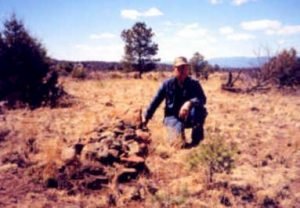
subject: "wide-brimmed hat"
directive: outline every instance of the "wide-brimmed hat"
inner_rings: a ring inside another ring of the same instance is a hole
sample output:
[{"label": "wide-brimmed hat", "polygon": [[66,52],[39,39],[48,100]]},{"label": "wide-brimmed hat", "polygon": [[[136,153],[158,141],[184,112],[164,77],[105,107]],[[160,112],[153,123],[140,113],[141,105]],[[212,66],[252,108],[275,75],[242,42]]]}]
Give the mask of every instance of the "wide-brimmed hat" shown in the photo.
[{"label": "wide-brimmed hat", "polygon": [[189,64],[186,58],[181,56],[176,58],[175,57],[174,64],[172,64],[176,67],[184,65],[189,65]]}]

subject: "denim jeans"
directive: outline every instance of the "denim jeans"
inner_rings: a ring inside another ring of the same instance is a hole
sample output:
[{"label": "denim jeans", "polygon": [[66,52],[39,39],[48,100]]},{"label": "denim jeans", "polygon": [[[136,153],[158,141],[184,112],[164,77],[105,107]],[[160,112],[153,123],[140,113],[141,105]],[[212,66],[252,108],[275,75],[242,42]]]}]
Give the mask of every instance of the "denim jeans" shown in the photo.
[{"label": "denim jeans", "polygon": [[207,113],[206,109],[203,107],[192,107],[190,110],[186,120],[183,121],[183,120],[175,116],[168,116],[164,118],[164,123],[167,128],[168,128],[169,132],[169,140],[173,140],[179,137],[183,139],[185,138],[185,134],[184,130],[187,128],[192,128],[192,131],[191,136],[192,142],[188,145],[194,146],[198,145],[204,137],[204,131],[203,127]]}]

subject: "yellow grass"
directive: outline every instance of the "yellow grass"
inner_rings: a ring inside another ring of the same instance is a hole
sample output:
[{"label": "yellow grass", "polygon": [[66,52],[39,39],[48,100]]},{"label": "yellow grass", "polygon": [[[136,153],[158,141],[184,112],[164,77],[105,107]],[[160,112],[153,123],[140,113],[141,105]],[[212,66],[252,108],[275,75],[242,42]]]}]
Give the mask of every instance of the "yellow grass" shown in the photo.
[{"label": "yellow grass", "polygon": [[[300,125],[300,100],[298,95],[284,95],[276,90],[263,94],[237,94],[221,91],[221,75],[215,74],[207,81],[202,81],[202,85],[207,96],[207,107],[209,114],[206,121],[205,128],[207,135],[213,135],[217,132],[226,144],[235,143],[240,152],[235,161],[235,167],[229,175],[224,173],[216,174],[216,181],[226,181],[231,184],[250,185],[258,190],[258,197],[261,201],[266,196],[275,197],[279,190],[288,185],[293,195],[289,198],[282,199],[281,204],[284,208],[296,204],[295,195],[299,197],[300,187],[292,184],[299,179],[300,169],[299,163],[300,159],[300,139],[299,135]],[[110,122],[116,118],[121,117],[130,109],[146,108],[159,86],[162,80],[152,74],[151,79],[123,79],[77,80],[70,78],[65,78],[61,80],[66,91],[74,97],[72,106],[65,108],[42,108],[32,111],[24,109],[6,111],[4,115],[5,121],[1,123],[1,127],[10,129],[12,131],[1,146],[0,158],[10,151],[24,151],[21,144],[29,138],[35,138],[39,150],[37,154],[29,154],[29,158],[39,165],[45,165],[44,175],[51,175],[55,166],[60,164],[62,160],[61,152],[64,148],[68,148],[81,139],[88,139],[100,123]],[[163,106],[162,104],[148,125],[151,131],[152,141],[150,148],[150,154],[146,161],[152,174],[149,180],[155,184],[159,190],[155,196],[149,196],[139,206],[152,207],[164,205],[171,207],[224,207],[219,202],[219,196],[222,195],[222,190],[206,190],[206,193],[201,195],[206,187],[205,167],[199,166],[192,170],[187,167],[187,159],[192,150],[181,150],[168,144],[166,131],[162,125],[163,113]],[[57,197],[57,203],[45,199],[38,202],[28,195],[33,194],[37,198],[42,197],[35,193],[28,193],[20,203],[29,204],[34,203],[36,207],[42,207],[48,203],[52,204],[68,202],[69,205],[81,205],[85,207],[101,207],[105,203],[101,197],[96,195],[86,197],[82,196],[68,196],[65,192],[55,191],[51,193]],[[215,138],[206,137],[203,142],[204,144]],[[262,166],[262,161],[267,161],[268,165]],[[273,159],[267,159],[269,154]]]}]

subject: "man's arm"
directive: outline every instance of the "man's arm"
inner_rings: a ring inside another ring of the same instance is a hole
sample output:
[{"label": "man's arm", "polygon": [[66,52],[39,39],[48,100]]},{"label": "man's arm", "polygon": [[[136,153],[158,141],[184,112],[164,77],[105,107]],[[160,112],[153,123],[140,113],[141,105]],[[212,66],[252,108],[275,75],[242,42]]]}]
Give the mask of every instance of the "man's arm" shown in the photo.
[{"label": "man's arm", "polygon": [[194,93],[194,97],[184,103],[181,107],[179,113],[179,117],[183,119],[186,119],[188,115],[188,113],[192,106],[204,106],[206,103],[206,97],[202,88],[198,81],[195,81],[189,90],[193,91]]},{"label": "man's arm", "polygon": [[196,105],[204,106],[206,103],[206,97],[202,88],[199,82],[197,81],[196,80],[194,86],[193,84],[193,89],[192,89],[195,93],[195,97],[191,99],[190,98],[191,104],[191,105],[195,106]]},{"label": "man's arm", "polygon": [[150,104],[145,113],[145,117],[146,121],[150,120],[158,107],[161,103],[165,97],[166,93],[165,84],[164,82],[160,87],[158,91],[157,92],[157,93],[152,100]]}]

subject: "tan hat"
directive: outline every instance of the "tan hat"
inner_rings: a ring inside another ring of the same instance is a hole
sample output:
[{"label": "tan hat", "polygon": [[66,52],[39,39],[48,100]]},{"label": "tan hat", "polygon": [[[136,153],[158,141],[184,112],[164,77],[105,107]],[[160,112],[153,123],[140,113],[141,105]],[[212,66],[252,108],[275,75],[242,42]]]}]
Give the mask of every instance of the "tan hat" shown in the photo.
[{"label": "tan hat", "polygon": [[176,58],[175,58],[174,62],[174,66],[177,67],[183,65],[189,65],[186,58],[181,56]]}]

